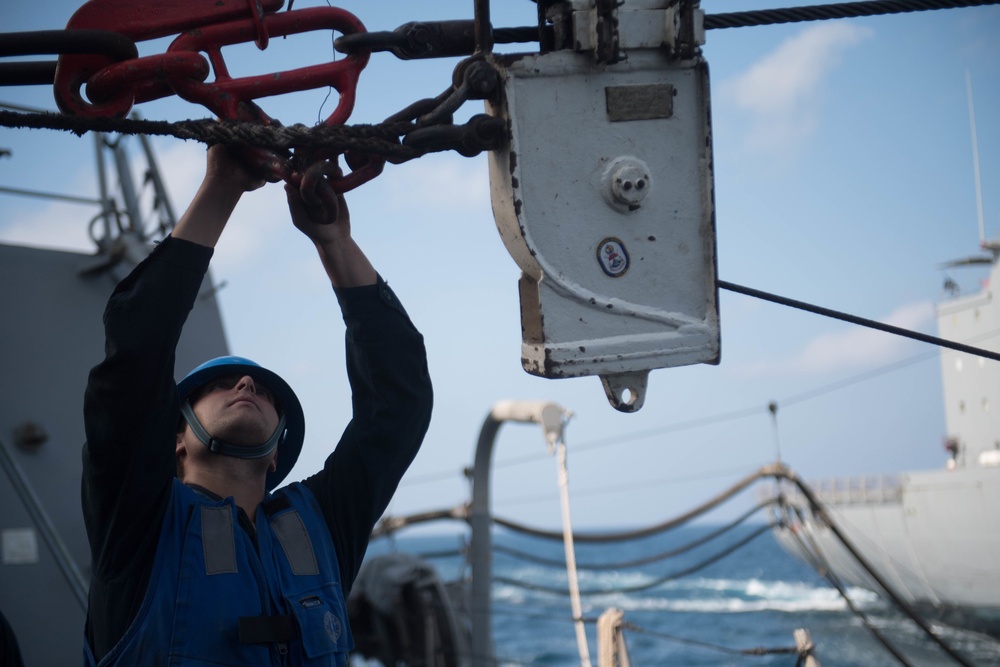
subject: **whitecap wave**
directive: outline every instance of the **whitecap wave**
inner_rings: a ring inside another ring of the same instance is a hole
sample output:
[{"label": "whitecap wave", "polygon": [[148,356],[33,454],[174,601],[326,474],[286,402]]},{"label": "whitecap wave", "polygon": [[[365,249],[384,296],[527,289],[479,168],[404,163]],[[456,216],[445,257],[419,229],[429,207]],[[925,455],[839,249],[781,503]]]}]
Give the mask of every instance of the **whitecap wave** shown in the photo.
[{"label": "whitecap wave", "polygon": [[[835,589],[815,586],[803,582],[771,581],[752,578],[747,580],[729,579],[698,579],[672,583],[663,587],[660,595],[635,596],[622,594],[602,596],[597,604],[610,604],[627,611],[665,611],[707,613],[737,613],[767,611],[797,613],[813,611],[822,612],[837,612],[847,610],[847,604]],[[848,592],[855,604],[865,605],[879,601],[878,595],[863,589],[850,589]]]}]

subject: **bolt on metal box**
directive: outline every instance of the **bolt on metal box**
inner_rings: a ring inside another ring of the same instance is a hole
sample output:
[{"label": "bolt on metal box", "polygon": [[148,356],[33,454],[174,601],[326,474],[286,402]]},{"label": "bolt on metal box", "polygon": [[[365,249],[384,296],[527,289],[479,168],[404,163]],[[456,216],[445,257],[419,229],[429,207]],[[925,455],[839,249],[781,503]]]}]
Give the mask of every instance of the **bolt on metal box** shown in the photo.
[{"label": "bolt on metal box", "polygon": [[675,60],[661,50],[637,49],[615,65],[597,64],[591,55],[568,50],[496,58],[503,83],[503,94],[487,104],[487,112],[507,120],[510,135],[507,149],[490,153],[489,166],[493,211],[503,242],[523,272],[519,282],[522,331],[522,365],[527,372],[547,378],[599,375],[613,407],[627,413],[641,408],[649,370],[698,363],[718,363],[720,353],[708,65],[700,56]]}]

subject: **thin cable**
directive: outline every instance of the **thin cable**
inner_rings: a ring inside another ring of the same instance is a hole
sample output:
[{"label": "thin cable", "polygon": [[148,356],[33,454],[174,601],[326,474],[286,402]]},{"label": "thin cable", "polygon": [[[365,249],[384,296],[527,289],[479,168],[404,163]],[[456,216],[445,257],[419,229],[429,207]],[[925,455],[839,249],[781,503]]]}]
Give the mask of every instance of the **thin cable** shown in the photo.
[{"label": "thin cable", "polygon": [[[642,439],[673,432],[706,426],[710,426],[729,421],[758,415],[768,409],[760,406],[728,411],[691,420],[595,440],[575,447],[574,451],[578,453],[620,444],[628,441]],[[911,365],[938,357],[939,352],[934,350],[839,380],[778,400],[778,404],[785,407],[803,402],[880,376]],[[509,459],[493,464],[495,468],[517,465],[542,459],[544,455],[532,455],[523,457]],[[993,330],[965,340],[969,343],[990,339],[1000,334],[1000,330]]]},{"label": "thin cable", "polygon": [[727,290],[833,318],[939,346],[994,360],[1000,361],[1000,353],[990,351],[905,329],[891,325],[837,311],[735,284],[725,281],[718,281],[718,286]]},{"label": "thin cable", "polygon": [[697,640],[679,637],[641,627],[629,622],[623,622],[622,626],[628,630],[671,641],[700,647],[734,655],[751,655],[792,654],[800,652],[796,647],[777,647],[773,648],[761,647],[746,649],[736,649]]},{"label": "thin cable", "polygon": [[811,513],[825,524],[837,539],[869,576],[886,594],[897,607],[904,613],[949,656],[958,663],[966,667],[972,667],[971,663],[958,653],[946,642],[936,634],[932,630],[925,620],[905,601],[896,592],[875,569],[839,528],[824,508],[812,490],[797,474],[786,468],[781,467],[775,471],[774,477],[786,479],[797,487],[809,503]]},{"label": "thin cable", "polygon": [[977,131],[975,117],[971,75],[967,69],[965,73],[970,122],[973,157],[974,175],[977,209],[977,218],[979,227],[980,243],[981,245],[985,244],[985,229],[981,182],[979,154],[978,147]]},{"label": "thin cable", "polygon": [[[681,431],[744,418],[760,414],[764,408],[757,406],[736,410],[659,427],[637,431],[627,434],[600,439],[574,447],[574,451],[578,453],[613,445],[619,445],[624,441],[651,437],[665,433]],[[543,454],[534,454],[497,461],[493,466],[494,470],[501,468],[514,466],[536,461],[546,458]]]},{"label": "thin cable", "polygon": [[[825,577],[830,584],[836,589],[845,602],[851,612],[855,614],[866,628],[898,662],[906,667],[911,667],[908,659],[873,625],[868,617],[851,599],[847,593],[846,588],[831,568],[812,535],[809,535],[809,547],[805,543],[798,531],[789,531],[812,563],[813,569]],[[802,522],[802,518],[799,508],[793,508],[798,520]],[[787,506],[782,508],[787,514]]]}]

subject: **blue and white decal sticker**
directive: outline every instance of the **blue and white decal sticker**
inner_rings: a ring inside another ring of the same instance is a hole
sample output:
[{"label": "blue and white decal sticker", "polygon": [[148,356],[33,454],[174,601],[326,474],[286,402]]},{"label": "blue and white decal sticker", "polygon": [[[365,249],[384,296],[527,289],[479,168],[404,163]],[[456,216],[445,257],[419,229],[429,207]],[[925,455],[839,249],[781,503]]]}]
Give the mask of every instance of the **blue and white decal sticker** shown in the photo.
[{"label": "blue and white decal sticker", "polygon": [[597,254],[597,258],[600,265],[605,274],[611,277],[619,277],[625,273],[629,266],[629,256],[622,242],[617,239],[612,237],[602,241],[598,247]]}]

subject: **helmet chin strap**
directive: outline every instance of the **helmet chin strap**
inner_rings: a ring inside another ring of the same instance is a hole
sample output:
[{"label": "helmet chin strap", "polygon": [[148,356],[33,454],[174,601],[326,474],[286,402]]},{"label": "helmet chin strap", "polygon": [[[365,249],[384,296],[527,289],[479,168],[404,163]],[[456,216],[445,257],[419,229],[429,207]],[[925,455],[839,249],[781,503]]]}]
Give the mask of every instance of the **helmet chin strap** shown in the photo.
[{"label": "helmet chin strap", "polygon": [[255,447],[237,445],[223,441],[212,436],[206,431],[194,413],[189,401],[185,401],[181,406],[181,412],[196,438],[212,452],[218,454],[244,459],[251,459],[260,458],[268,455],[275,449],[285,432],[285,416],[281,416],[278,426],[269,438],[263,443]]}]

